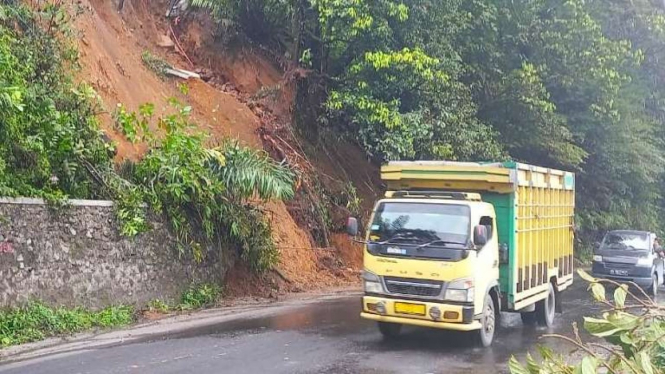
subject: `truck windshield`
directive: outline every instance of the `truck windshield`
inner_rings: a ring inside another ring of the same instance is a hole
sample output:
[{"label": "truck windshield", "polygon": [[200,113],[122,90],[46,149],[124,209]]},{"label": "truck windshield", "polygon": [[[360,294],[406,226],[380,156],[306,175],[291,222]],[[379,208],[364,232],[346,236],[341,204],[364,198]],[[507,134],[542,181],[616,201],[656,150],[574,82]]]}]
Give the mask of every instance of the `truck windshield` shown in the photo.
[{"label": "truck windshield", "polygon": [[633,250],[642,251],[649,250],[649,239],[648,234],[644,233],[609,232],[605,237],[600,247],[601,249],[612,250]]},{"label": "truck windshield", "polygon": [[470,210],[468,206],[462,205],[426,203],[395,202],[384,202],[379,205],[370,229],[370,240],[376,242],[409,241],[420,243],[426,243],[436,241],[438,246],[465,246],[469,238],[470,226]]}]

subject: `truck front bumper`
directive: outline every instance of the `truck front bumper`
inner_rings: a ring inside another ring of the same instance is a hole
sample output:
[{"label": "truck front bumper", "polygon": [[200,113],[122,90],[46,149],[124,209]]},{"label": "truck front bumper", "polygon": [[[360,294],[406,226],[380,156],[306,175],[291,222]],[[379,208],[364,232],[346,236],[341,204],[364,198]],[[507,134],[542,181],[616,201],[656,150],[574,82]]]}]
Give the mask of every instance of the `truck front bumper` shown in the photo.
[{"label": "truck front bumper", "polygon": [[[474,307],[470,305],[457,305],[441,303],[397,299],[374,296],[364,296],[362,299],[362,309],[361,318],[376,321],[442,329],[462,331],[471,331],[481,329],[482,325],[474,316]],[[424,307],[425,313],[424,315],[407,314],[396,312],[395,304],[403,304],[418,305]],[[440,317],[435,320],[430,314],[431,308],[438,308]],[[377,309],[377,305],[383,306]]]}]

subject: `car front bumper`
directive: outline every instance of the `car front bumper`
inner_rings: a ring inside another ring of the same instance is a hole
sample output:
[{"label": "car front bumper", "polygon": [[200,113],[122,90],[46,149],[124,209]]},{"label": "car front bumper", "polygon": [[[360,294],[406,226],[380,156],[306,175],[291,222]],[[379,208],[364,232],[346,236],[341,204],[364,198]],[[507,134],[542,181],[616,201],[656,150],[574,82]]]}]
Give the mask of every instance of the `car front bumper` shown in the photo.
[{"label": "car front bumper", "polygon": [[626,274],[620,274],[612,273],[612,268],[601,262],[594,262],[592,266],[592,275],[597,278],[607,279],[622,283],[632,282],[641,287],[650,287],[652,283],[652,269],[648,267],[640,267],[636,266],[626,269]]}]

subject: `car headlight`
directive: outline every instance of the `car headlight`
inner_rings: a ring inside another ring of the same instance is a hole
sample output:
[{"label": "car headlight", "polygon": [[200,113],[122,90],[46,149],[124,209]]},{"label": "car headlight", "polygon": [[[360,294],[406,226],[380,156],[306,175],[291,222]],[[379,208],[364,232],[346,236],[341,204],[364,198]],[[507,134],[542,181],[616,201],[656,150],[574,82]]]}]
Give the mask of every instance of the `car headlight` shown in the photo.
[{"label": "car headlight", "polygon": [[642,258],[638,258],[637,264],[635,265],[645,267],[649,267],[653,265],[653,261],[651,258],[647,257],[640,257]]},{"label": "car headlight", "polygon": [[593,256],[592,260],[596,262],[602,262],[603,260],[602,256],[598,255],[593,255]]},{"label": "car headlight", "polygon": [[460,279],[450,282],[446,290],[445,297],[446,300],[460,302],[474,302],[475,290],[474,283],[473,279]]}]

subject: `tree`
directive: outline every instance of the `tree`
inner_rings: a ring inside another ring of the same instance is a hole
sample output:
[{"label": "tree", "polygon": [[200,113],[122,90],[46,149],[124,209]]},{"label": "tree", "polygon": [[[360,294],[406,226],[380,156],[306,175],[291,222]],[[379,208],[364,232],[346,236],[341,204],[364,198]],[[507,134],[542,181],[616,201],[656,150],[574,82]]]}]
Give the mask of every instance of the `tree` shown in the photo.
[{"label": "tree", "polygon": [[[295,123],[314,142],[320,128],[354,139],[376,161],[399,159],[441,159],[478,160],[510,158],[525,162],[577,172],[577,208],[582,243],[588,243],[600,231],[622,227],[652,229],[663,225],[663,197],[665,114],[665,76],[660,65],[665,53],[665,13],[661,3],[648,0],[583,1],[525,0],[405,0],[401,2],[356,0],[302,0],[281,5],[290,8],[288,12],[262,7],[263,12],[286,15],[282,24],[290,25],[288,43],[296,52],[292,60],[308,72],[298,81]],[[256,25],[239,23],[247,32]]]}]

